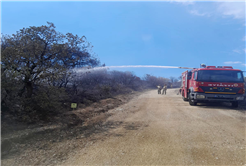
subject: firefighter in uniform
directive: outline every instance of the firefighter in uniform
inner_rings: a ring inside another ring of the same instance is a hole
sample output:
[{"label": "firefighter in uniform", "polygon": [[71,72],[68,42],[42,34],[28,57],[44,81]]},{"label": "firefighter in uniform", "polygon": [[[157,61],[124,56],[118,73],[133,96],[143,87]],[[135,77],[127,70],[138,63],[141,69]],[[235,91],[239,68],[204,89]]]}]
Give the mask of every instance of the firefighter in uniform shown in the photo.
[{"label": "firefighter in uniform", "polygon": [[161,86],[159,85],[157,86],[158,90],[158,94],[161,94]]},{"label": "firefighter in uniform", "polygon": [[181,86],[177,94],[177,95],[181,94],[182,88],[182,86]]},{"label": "firefighter in uniform", "polygon": [[168,86],[164,85],[162,93],[163,96],[164,92],[166,96],[167,87]]}]

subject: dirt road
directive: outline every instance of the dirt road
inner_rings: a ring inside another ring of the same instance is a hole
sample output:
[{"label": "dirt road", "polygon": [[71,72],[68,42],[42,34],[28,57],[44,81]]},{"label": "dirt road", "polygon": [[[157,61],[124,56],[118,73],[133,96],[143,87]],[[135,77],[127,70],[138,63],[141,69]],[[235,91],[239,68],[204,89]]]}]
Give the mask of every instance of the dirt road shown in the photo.
[{"label": "dirt road", "polygon": [[65,165],[134,165],[242,165],[246,164],[245,159],[245,113],[229,108],[231,107],[215,104],[206,104],[195,106],[190,106],[189,103],[182,100],[180,95],[176,95],[177,89],[169,89],[166,95],[158,95],[156,90],[146,92],[122,106],[116,109],[110,110],[113,116],[109,117],[105,123],[111,129],[106,133],[100,133],[93,136],[95,141],[92,141],[82,148],[75,151],[64,164]]}]

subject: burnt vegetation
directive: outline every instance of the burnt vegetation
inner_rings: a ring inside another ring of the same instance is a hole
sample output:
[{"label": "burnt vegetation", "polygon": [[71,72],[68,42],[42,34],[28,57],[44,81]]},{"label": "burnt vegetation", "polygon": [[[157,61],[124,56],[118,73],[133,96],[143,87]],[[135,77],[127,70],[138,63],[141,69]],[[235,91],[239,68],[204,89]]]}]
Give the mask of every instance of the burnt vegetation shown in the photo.
[{"label": "burnt vegetation", "polygon": [[37,27],[33,26],[21,29],[11,36],[7,35],[2,35],[1,42],[1,108],[2,120],[11,119],[27,122],[35,122],[39,120],[47,121],[53,116],[71,110],[70,103],[76,103],[85,105],[89,105],[102,99],[114,97],[115,95],[127,93],[134,91],[140,91],[145,89],[154,88],[158,85],[162,85],[167,84],[168,86],[179,87],[178,80],[172,76],[170,79],[148,75],[141,79],[131,72],[127,72],[100,70],[96,71],[80,72],[75,69],[82,68],[91,68],[105,65],[101,65],[100,61],[92,50],[93,46],[87,40],[85,36],[80,37],[71,33],[63,34],[56,31],[53,23],[47,22],[47,25]]}]

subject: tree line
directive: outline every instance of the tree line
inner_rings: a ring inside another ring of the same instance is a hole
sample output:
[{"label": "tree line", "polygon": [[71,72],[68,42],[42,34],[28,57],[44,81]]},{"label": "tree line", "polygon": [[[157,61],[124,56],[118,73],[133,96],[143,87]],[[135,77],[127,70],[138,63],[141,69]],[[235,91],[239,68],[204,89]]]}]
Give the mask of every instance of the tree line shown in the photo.
[{"label": "tree line", "polygon": [[34,119],[45,119],[49,116],[55,115],[64,111],[69,110],[69,104],[72,102],[88,104],[99,100],[105,98],[111,97],[118,94],[127,93],[133,90],[141,90],[151,88],[155,88],[158,84],[171,86],[171,84],[179,86],[177,78],[171,77],[170,79],[161,77],[156,77],[148,74],[142,79],[138,77],[131,72],[109,71],[105,70],[96,71],[80,72],[75,69],[84,68],[91,68],[99,66],[104,66],[96,56],[92,49],[94,47],[87,40],[85,36],[80,37],[71,33],[62,34],[61,32],[57,32],[53,23],[47,21],[47,25],[37,26],[32,26],[21,29],[11,36],[2,34],[1,43],[1,97],[2,119],[7,115],[11,115],[19,120]]}]

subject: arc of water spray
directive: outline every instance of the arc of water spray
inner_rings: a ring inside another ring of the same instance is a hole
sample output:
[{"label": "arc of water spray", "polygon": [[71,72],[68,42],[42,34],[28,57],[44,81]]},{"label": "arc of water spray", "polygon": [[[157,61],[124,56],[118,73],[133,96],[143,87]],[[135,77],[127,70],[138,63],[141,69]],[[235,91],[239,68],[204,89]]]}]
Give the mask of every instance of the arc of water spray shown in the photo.
[{"label": "arc of water spray", "polygon": [[79,72],[85,72],[99,70],[114,68],[172,68],[187,69],[193,69],[195,68],[185,67],[167,66],[163,66],[149,65],[148,65],[126,65],[122,66],[113,66],[97,67],[93,68],[87,67],[89,68],[85,67],[84,67],[76,70]]}]

